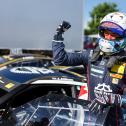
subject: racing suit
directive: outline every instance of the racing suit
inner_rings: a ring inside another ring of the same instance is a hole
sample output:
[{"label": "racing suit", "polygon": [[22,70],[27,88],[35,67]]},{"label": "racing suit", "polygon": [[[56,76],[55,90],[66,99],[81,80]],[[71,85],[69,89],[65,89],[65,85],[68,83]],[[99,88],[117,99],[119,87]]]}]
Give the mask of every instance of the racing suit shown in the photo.
[{"label": "racing suit", "polygon": [[[97,57],[95,61],[92,62],[91,58],[92,58],[93,51],[91,50],[84,51],[80,52],[76,52],[70,53],[65,51],[65,46],[63,42],[63,41],[58,42],[60,41],[53,40],[52,46],[54,63],[57,65],[73,66],[78,65],[82,65],[82,64],[87,67],[87,71],[88,89],[88,100],[90,100],[91,101],[100,97],[102,103],[103,102],[104,104],[104,99],[102,99],[101,93],[104,94],[104,97],[108,97],[109,94],[119,94],[122,96],[123,96],[123,92],[125,87],[126,87],[126,66],[125,62],[119,62],[115,64],[114,65],[113,67],[109,69],[106,65],[109,59],[109,58],[101,54]],[[110,126],[117,126],[121,125],[119,122],[120,119],[116,119],[119,118],[123,119],[122,118],[122,114],[120,110],[120,106],[114,106],[110,111],[109,116],[110,119],[107,125]],[[125,95],[124,96],[125,98]]]}]

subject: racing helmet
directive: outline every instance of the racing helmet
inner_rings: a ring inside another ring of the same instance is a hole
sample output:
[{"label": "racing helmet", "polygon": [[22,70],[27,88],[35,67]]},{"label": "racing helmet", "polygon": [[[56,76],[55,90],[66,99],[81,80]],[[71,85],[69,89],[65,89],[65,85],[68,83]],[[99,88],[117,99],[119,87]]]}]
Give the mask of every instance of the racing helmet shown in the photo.
[{"label": "racing helmet", "polygon": [[[103,18],[100,23],[99,28],[99,46],[102,51],[107,54],[110,54],[117,53],[124,49],[126,45],[126,14],[119,12],[112,12],[114,13],[110,13]],[[107,30],[113,33],[118,35],[120,37],[118,37],[114,40],[109,40],[105,39],[104,35],[104,31]]]}]

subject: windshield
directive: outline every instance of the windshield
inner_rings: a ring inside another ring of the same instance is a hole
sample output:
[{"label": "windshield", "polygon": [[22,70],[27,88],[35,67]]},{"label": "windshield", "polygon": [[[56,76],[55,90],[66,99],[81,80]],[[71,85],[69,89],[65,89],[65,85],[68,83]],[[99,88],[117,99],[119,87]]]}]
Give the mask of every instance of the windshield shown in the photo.
[{"label": "windshield", "polygon": [[[52,96],[38,98],[17,108],[15,109],[11,115],[11,117],[13,117],[15,121],[12,121],[17,123],[13,124],[15,126],[90,126],[96,126],[96,125],[98,121],[98,116],[100,115],[92,115],[89,111],[86,103],[79,102],[79,100],[63,96],[64,97],[62,97],[58,95],[50,95]],[[105,115],[103,119],[104,120],[99,120],[101,121],[100,126],[104,123],[104,121],[106,114],[103,115]]]}]

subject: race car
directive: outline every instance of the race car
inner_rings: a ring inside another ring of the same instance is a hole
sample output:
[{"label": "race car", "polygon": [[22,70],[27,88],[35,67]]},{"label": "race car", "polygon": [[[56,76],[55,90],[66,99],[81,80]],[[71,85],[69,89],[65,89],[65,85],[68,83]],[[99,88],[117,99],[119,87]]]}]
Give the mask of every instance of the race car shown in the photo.
[{"label": "race car", "polygon": [[78,89],[82,84],[83,86],[83,79],[75,75],[68,73],[65,71],[56,71],[49,69],[45,68],[31,67],[26,67],[22,66],[24,67],[7,67],[0,70],[0,78],[1,76],[0,82],[1,96],[0,100],[1,116],[0,125],[2,126],[6,126],[10,125],[15,126],[47,126],[45,125],[52,126],[56,126],[60,125],[61,126],[68,125],[75,126],[77,125],[82,126],[99,124],[100,122],[101,126],[102,126],[103,122],[105,122],[107,110],[106,111],[106,112],[102,117],[98,114],[97,116],[95,115],[90,116],[90,111],[88,110],[88,106],[89,102],[78,99],[77,100]]},{"label": "race car", "polygon": [[80,77],[82,74],[82,77],[86,77],[86,70],[82,65],[76,66],[55,66],[52,60],[52,57],[48,56],[43,56],[39,54],[40,55],[36,54],[21,54],[19,55],[4,55],[1,57],[0,58],[0,67],[7,66],[5,65],[20,66],[33,66],[42,67],[42,66],[46,67],[50,67],[52,69],[57,69],[70,71],[74,73],[77,73]]},{"label": "race car", "polygon": [[83,86],[85,87],[85,96],[89,95],[88,94],[88,89],[87,84],[82,76],[75,72],[71,71],[67,69],[58,69],[49,67],[53,65],[52,61],[48,60],[49,63],[52,63],[52,65],[46,66],[42,62],[38,65],[39,61],[44,61],[42,57],[25,56],[21,56],[17,58],[12,59],[5,62],[1,63],[0,68],[0,126],[90,126],[104,126],[107,120],[107,116],[109,111],[109,107],[105,109],[103,113],[97,113],[95,114],[90,112],[88,107],[91,102],[83,100],[82,99],[78,99],[80,91],[80,87]]}]

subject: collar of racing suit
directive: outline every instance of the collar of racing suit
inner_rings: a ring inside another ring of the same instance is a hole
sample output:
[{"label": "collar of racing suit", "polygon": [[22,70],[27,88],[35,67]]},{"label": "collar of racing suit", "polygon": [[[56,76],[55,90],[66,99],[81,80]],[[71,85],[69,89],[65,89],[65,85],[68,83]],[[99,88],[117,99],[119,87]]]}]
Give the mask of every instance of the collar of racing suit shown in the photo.
[{"label": "collar of racing suit", "polygon": [[96,61],[103,57],[107,59],[108,59],[107,65],[108,69],[111,69],[114,65],[116,63],[119,61],[123,61],[124,59],[126,62],[126,50],[125,49],[121,51],[118,53],[116,53],[112,55],[105,55],[105,53],[100,50],[99,46],[97,46],[94,50],[92,56],[91,57],[91,61],[90,59],[91,63],[97,62]]}]

